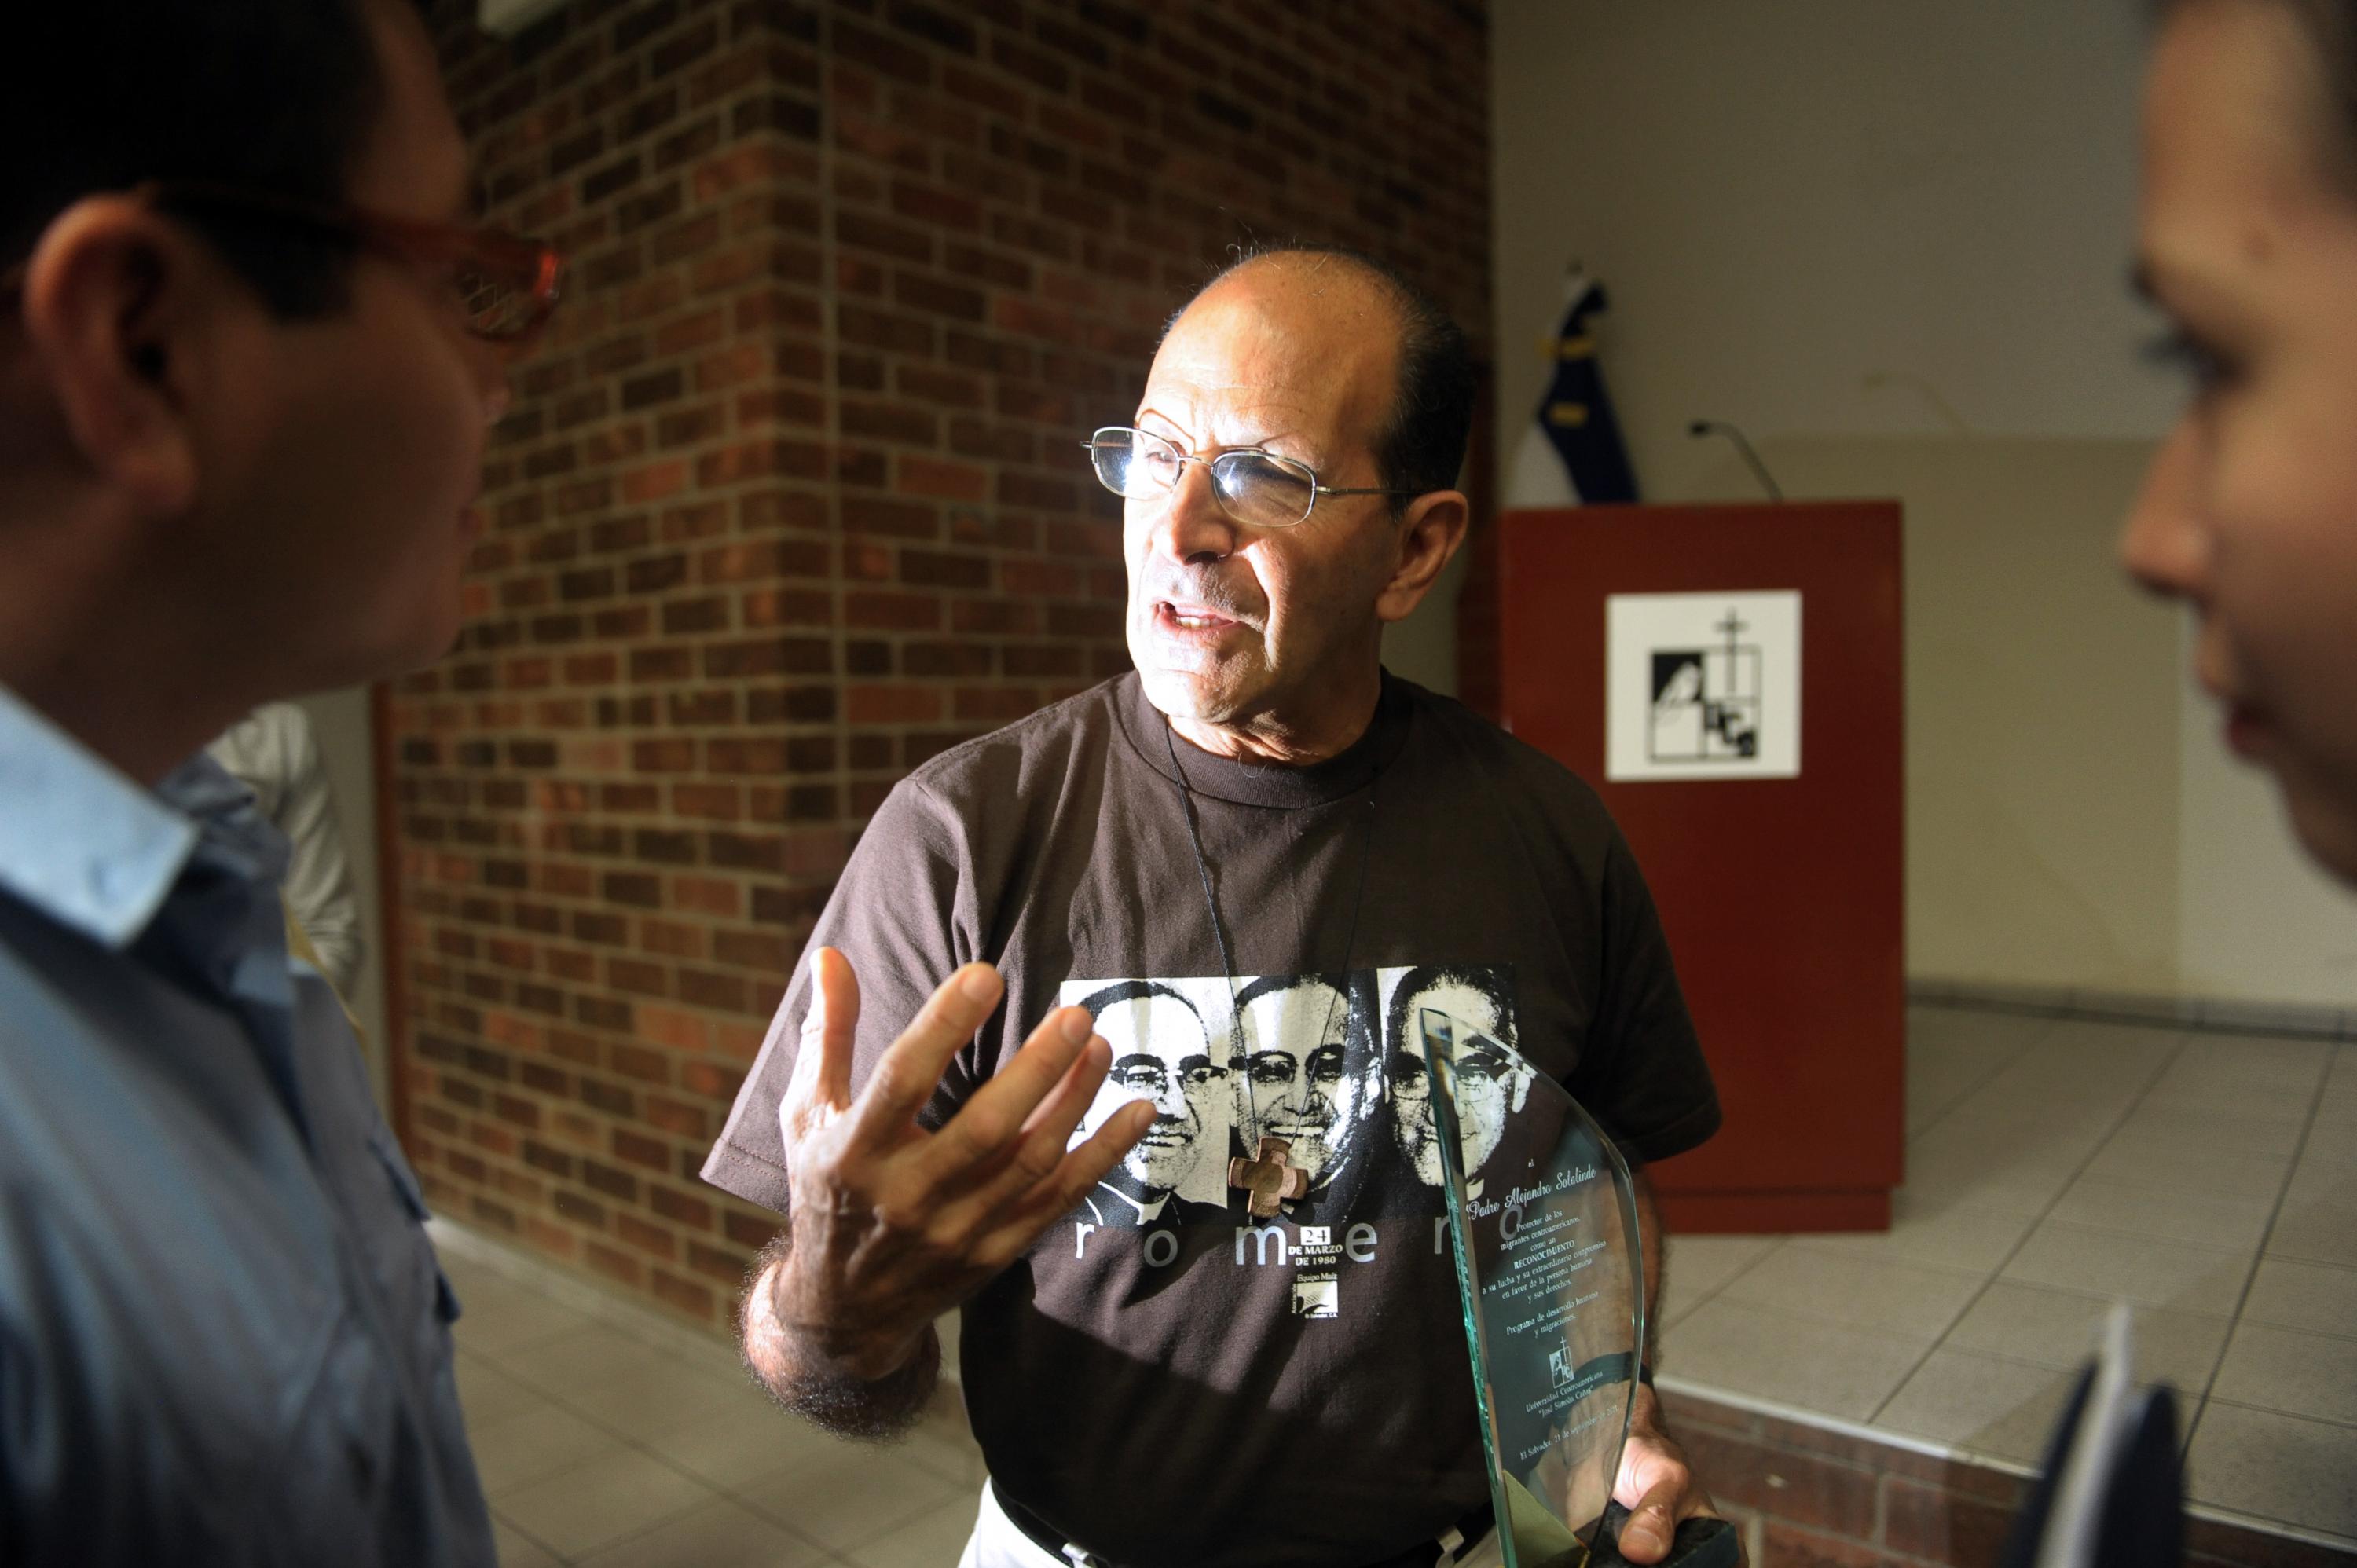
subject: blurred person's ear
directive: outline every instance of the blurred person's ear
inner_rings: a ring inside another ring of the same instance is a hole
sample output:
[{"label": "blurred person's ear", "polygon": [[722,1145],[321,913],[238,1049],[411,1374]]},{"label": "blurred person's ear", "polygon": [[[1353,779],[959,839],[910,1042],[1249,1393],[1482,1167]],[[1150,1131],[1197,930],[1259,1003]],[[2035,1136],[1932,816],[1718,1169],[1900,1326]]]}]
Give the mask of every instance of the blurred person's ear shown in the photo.
[{"label": "blurred person's ear", "polygon": [[50,223],[27,261],[20,306],[23,328],[40,381],[54,403],[75,457],[90,478],[142,518],[169,518],[190,510],[199,491],[199,445],[190,416],[198,360],[206,357],[199,329],[225,271],[192,238],[131,197],[102,196],[80,200]]}]

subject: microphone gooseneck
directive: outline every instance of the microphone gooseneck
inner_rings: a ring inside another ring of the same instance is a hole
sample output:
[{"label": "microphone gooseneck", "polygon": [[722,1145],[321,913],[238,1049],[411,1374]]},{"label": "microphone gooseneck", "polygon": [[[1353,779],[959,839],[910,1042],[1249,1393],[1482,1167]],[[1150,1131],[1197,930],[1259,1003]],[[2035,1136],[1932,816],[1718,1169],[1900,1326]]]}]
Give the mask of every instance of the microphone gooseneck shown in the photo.
[{"label": "microphone gooseneck", "polygon": [[1772,501],[1782,502],[1785,499],[1782,491],[1742,431],[1731,422],[1698,418],[1690,423],[1689,435],[1698,438],[1716,434],[1723,435],[1729,440]]}]

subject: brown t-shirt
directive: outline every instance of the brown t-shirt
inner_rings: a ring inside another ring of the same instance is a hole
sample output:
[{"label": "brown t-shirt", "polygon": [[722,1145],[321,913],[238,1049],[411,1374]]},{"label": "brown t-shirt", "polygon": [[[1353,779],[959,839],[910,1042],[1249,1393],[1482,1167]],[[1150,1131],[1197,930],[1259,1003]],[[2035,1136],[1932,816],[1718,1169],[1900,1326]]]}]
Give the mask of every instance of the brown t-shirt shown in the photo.
[{"label": "brown t-shirt", "polygon": [[[1053,1005],[1087,1004],[1115,1050],[1114,1074],[1089,1122],[1132,1097],[1157,1101],[1156,1129],[1107,1183],[963,1309],[960,1355],[968,1411],[997,1489],[1094,1553],[1123,1565],[1367,1564],[1433,1537],[1486,1498],[1477,1415],[1428,1121],[1400,1030],[1417,998],[1469,1019],[1555,1077],[1638,1157],[1655,1160],[1696,1145],[1717,1127],[1718,1109],[1651,900],[1628,849],[1592,792],[1561,767],[1449,701],[1387,675],[1376,718],[1362,740],[1331,761],[1298,768],[1228,762],[1178,744],[1235,972],[1222,967],[1161,718],[1128,674],[933,759],[897,788],[865,833],[812,939],[846,952],[862,989],[856,1083],[954,966],[986,960],[1006,978],[1006,1003],[955,1059],[926,1116],[936,1124],[998,1067]],[[798,972],[704,1176],[719,1187],[780,1211],[789,1201],[776,1113],[809,1001],[808,965]],[[1254,1228],[1226,1184],[1227,1159],[1267,1133],[1288,1138],[1313,1187],[1274,1224]],[[1459,1106],[1470,1123],[1504,1113],[1521,1096],[1511,1072]]]}]

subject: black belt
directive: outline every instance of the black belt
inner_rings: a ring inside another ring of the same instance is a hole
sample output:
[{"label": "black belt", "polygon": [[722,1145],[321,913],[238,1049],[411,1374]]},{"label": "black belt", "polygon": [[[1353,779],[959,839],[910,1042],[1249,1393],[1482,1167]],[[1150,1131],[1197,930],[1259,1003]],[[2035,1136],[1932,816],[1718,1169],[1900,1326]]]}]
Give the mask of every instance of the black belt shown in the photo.
[{"label": "black belt", "polygon": [[[1444,1547],[1440,1538],[1421,1541],[1381,1560],[1365,1564],[1361,1568],[1432,1568],[1441,1552],[1452,1552],[1451,1562],[1460,1559],[1490,1532],[1495,1522],[1491,1504],[1485,1502],[1458,1520],[1454,1529],[1458,1540],[1453,1548]],[[1001,1510],[1018,1530],[1053,1558],[1065,1559],[1069,1539],[1029,1509],[994,1487],[993,1491]],[[1103,1568],[1113,1568],[1090,1553],[1088,1561]]]}]

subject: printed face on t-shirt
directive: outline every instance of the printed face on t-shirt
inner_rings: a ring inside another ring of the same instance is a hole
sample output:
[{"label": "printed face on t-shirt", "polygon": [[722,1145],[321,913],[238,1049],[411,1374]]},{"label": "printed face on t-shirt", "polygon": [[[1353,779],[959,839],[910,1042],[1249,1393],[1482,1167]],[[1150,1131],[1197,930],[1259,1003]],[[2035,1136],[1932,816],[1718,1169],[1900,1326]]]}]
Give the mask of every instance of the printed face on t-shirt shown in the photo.
[{"label": "printed face on t-shirt", "polygon": [[1223,1074],[1211,1058],[1206,1029],[1192,1005],[1174,993],[1160,992],[1110,1003],[1095,1013],[1095,1028],[1110,1046],[1113,1058],[1108,1076],[1088,1114],[1083,1130],[1091,1131],[1121,1106],[1140,1098],[1155,1104],[1156,1117],[1144,1138],[1125,1157],[1122,1169],[1150,1196],[1177,1188],[1202,1158],[1206,1105]]},{"label": "printed face on t-shirt", "polygon": [[1456,1054],[1468,1164],[1478,1186],[1484,1168],[1507,1159],[1511,1118],[1526,1105],[1534,1069],[1520,1058],[1512,973],[1500,967],[1445,965],[1368,969],[1342,977],[1313,973],[1068,979],[1059,986],[1059,1002],[1088,1008],[1114,1055],[1108,1076],[1071,1141],[1076,1147],[1121,1106],[1143,1099],[1157,1111],[1147,1135],[1108,1176],[1074,1222],[1098,1228],[1144,1223],[1208,1224],[1243,1210],[1230,1186],[1231,1154],[1255,1155],[1264,1136],[1286,1140],[1286,1163],[1308,1174],[1308,1210],[1286,1205],[1285,1215],[1313,1227],[1370,1223],[1395,1215],[1438,1216],[1444,1169],[1434,1130],[1421,1038],[1405,1020],[1437,1008],[1464,1026]]},{"label": "printed face on t-shirt", "polygon": [[1386,1070],[1394,1100],[1394,1127],[1402,1151],[1426,1185],[1441,1186],[1445,1174],[1430,1099],[1428,1075],[1416,1021],[1425,1009],[1437,1010],[1480,1033],[1457,1042],[1451,1052],[1457,1069],[1458,1121],[1467,1141],[1465,1168],[1477,1173],[1501,1143],[1509,1112],[1521,1108],[1531,1086],[1527,1068],[1510,1067],[1505,1057],[1483,1047],[1483,1039],[1508,1039],[1511,1021],[1501,1017],[1499,1003],[1485,991],[1462,982],[1444,980],[1393,1003],[1389,1015],[1398,1023],[1397,1036],[1391,1041]]},{"label": "printed face on t-shirt", "polygon": [[1245,1003],[1238,1017],[1240,1075],[1234,1088],[1234,1112],[1245,1150],[1255,1150],[1262,1136],[1280,1137],[1290,1143],[1289,1161],[1308,1172],[1313,1188],[1338,1168],[1372,1102],[1365,1069],[1370,1051],[1351,1048],[1351,1009],[1345,995],[1324,981],[1305,977],[1289,986],[1262,993]]}]

